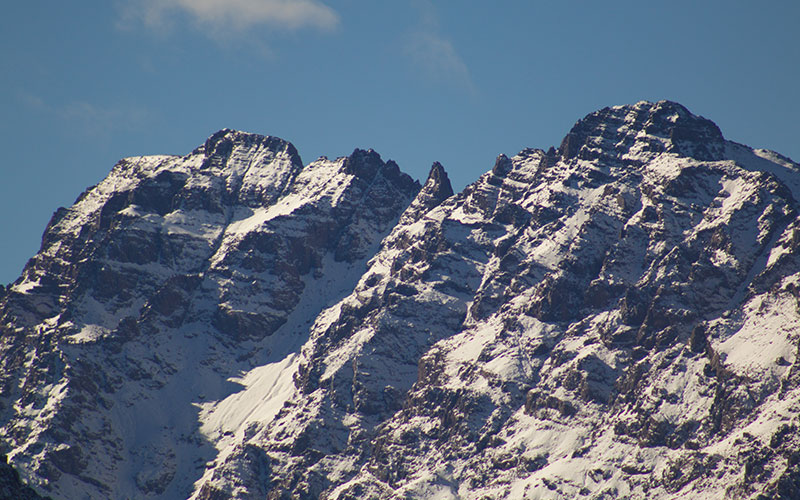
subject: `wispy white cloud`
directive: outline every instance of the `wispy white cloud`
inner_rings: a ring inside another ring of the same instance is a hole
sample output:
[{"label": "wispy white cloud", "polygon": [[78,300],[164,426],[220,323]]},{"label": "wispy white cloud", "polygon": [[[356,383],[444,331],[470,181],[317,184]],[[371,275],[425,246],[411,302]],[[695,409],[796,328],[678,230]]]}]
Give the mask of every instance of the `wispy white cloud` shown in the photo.
[{"label": "wispy white cloud", "polygon": [[422,70],[427,77],[459,86],[474,94],[476,90],[467,65],[458,53],[452,42],[441,33],[439,22],[432,4],[426,1],[417,3],[420,11],[420,22],[417,28],[411,31],[406,37],[405,48],[406,54],[418,68]]},{"label": "wispy white cloud", "polygon": [[406,52],[412,59],[428,76],[438,80],[442,80],[461,85],[471,92],[475,91],[468,68],[456,51],[451,42],[435,33],[421,31],[410,34],[406,47]]},{"label": "wispy white cloud", "polygon": [[188,15],[190,19],[205,28],[209,28],[218,34],[241,32],[260,25],[267,25],[290,31],[305,28],[328,30],[335,28],[339,23],[339,16],[334,10],[317,0],[124,0],[122,14],[121,26],[129,28],[139,24],[158,30],[163,30],[174,24],[180,15]]}]

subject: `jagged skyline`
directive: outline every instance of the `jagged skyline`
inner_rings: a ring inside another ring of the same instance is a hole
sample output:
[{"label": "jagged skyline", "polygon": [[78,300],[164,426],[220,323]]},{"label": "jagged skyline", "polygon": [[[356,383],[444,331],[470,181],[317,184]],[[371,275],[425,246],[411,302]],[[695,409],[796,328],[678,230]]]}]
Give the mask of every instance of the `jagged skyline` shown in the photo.
[{"label": "jagged skyline", "polygon": [[25,480],[53,498],[249,499],[254,498],[534,498],[563,497],[700,498],[798,497],[800,386],[798,283],[800,279],[800,166],[775,153],[725,140],[717,124],[672,101],[642,102],[590,112],[570,129],[558,149],[526,149],[514,156],[498,155],[492,167],[455,195],[443,166],[434,163],[423,186],[372,150],[355,149],[348,157],[302,164],[296,148],[285,140],[226,129],[213,134],[189,155],[136,157],[119,162],[103,181],[55,216],[21,280],[0,295],[0,445]]},{"label": "jagged skyline", "polygon": [[775,150],[798,160],[799,106],[796,89],[800,43],[796,22],[800,6],[795,2],[772,2],[767,7],[738,1],[675,5],[617,2],[612,8],[605,4],[507,2],[501,7],[491,4],[302,0],[173,1],[122,0],[97,4],[10,3],[0,21],[1,63],[0,104],[4,117],[0,145],[5,153],[0,165],[0,231],[7,236],[0,246],[0,284],[16,280],[26,259],[38,249],[43,228],[56,207],[71,205],[76,194],[105,177],[108,167],[124,156],[160,153],[187,154],[198,140],[224,127],[281,137],[296,144],[307,164],[320,155],[344,156],[355,148],[373,148],[421,181],[433,160],[444,163],[457,190],[473,180],[500,151],[511,157],[523,148],[555,146],[577,117],[605,106],[671,98],[716,121],[729,139]]}]

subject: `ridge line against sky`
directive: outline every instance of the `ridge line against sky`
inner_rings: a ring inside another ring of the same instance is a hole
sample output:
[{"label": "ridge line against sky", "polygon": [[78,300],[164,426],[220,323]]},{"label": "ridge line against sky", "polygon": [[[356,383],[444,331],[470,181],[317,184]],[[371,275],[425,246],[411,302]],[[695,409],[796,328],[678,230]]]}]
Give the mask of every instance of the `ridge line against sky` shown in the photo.
[{"label": "ridge line against sky", "polygon": [[120,157],[147,154],[187,154],[213,132],[225,127],[280,137],[294,143],[306,164],[321,156],[346,156],[355,148],[373,148],[415,177],[423,180],[433,160],[443,163],[457,191],[490,168],[499,153],[512,155],[524,148],[557,145],[576,120],[601,107],[647,100],[671,99],[718,123],[726,138],[800,159],[800,100],[796,89],[800,74],[800,3],[784,0],[758,6],[742,1],[675,2],[668,5],[618,1],[601,4],[584,1],[549,3],[510,1],[492,4],[421,0],[388,3],[363,0],[126,0],[61,4],[35,0],[9,4],[0,23],[0,110],[4,115],[0,144],[6,154],[0,164],[0,233],[7,235],[0,246],[0,284],[16,280],[26,260],[37,251],[44,226],[57,207],[70,205],[81,191],[102,179]]}]

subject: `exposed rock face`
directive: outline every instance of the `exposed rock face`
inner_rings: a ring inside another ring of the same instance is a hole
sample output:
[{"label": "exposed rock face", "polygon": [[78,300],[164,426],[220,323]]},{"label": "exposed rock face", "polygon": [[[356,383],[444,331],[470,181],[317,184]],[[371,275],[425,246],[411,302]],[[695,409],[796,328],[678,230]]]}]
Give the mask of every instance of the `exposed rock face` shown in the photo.
[{"label": "exposed rock face", "polygon": [[222,130],[189,156],[124,159],[105,181],[53,216],[38,253],[2,299],[2,435],[14,464],[32,484],[53,497],[242,498],[718,498],[800,498],[800,362],[799,166],[776,154],[726,141],[715,124],[672,102],[640,103],[597,111],[578,122],[556,151],[526,150],[511,158],[501,155],[492,169],[455,196],[442,166],[436,163],[422,188],[371,150],[303,166],[293,147],[281,140]]},{"label": "exposed rock face", "polygon": [[0,500],[42,500],[43,497],[39,496],[34,490],[21,482],[18,472],[7,463],[7,459],[4,455],[0,457]]},{"label": "exposed rock face", "polygon": [[2,305],[2,354],[3,434],[13,462],[44,490],[60,498],[182,497],[188,497],[207,460],[215,458],[214,444],[200,431],[203,402],[219,400],[242,387],[227,379],[290,356],[304,341],[303,324],[348,291],[379,244],[421,187],[373,151],[356,150],[352,156],[332,161],[321,159],[304,167],[293,145],[279,139],[223,130],[186,157],[143,157],[122,160],[102,183],[83,194],[72,208],[57,211],[45,232],[42,248],[8,292]]}]

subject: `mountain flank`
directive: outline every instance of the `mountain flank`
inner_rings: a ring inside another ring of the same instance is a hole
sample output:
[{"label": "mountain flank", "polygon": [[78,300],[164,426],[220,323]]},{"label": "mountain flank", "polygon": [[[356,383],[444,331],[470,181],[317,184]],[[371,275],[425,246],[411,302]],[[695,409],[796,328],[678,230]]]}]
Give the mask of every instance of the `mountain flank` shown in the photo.
[{"label": "mountain flank", "polygon": [[149,156],[122,159],[102,182],[83,193],[72,207],[58,209],[45,230],[41,248],[14,283],[0,291],[0,449],[13,467],[0,467],[0,498],[282,499],[287,498],[800,498],[800,218],[800,165],[776,153],[728,141],[714,123],[669,100],[600,109],[577,122],[558,147],[499,156],[492,168],[457,194],[438,162],[421,185],[373,150],[355,150],[349,157],[303,163],[292,144],[277,138],[221,129],[187,156]]}]

